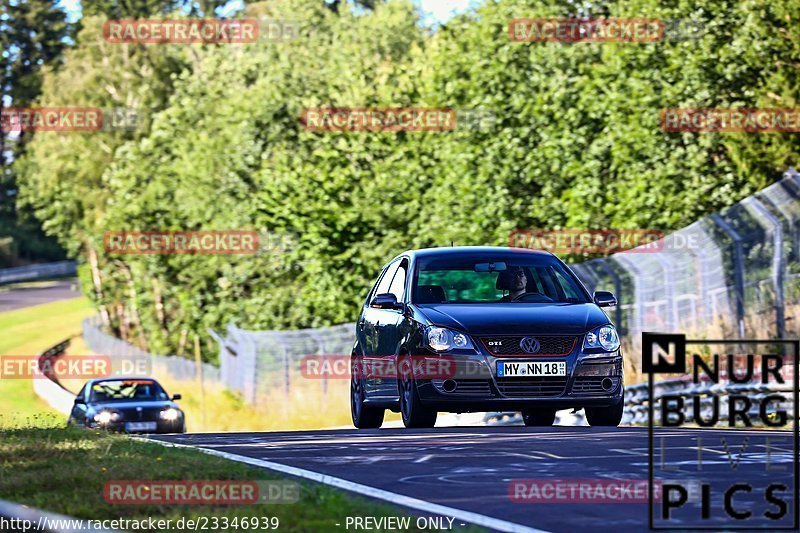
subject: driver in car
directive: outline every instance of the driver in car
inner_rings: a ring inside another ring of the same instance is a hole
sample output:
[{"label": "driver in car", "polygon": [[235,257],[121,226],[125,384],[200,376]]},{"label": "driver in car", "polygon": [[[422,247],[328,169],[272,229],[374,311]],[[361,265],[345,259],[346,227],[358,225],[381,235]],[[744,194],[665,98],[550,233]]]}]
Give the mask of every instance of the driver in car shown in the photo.
[{"label": "driver in car", "polygon": [[504,302],[513,300],[526,292],[527,284],[527,279],[524,268],[518,267],[511,267],[506,270],[500,271],[496,285],[498,289],[510,291],[508,295],[502,297],[500,300]]}]

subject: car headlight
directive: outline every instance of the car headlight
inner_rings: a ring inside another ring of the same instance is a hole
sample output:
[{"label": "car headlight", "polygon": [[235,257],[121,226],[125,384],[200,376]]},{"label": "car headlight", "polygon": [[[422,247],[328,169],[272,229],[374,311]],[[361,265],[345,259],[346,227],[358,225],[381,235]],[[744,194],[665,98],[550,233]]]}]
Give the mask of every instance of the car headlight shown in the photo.
[{"label": "car headlight", "polygon": [[101,411],[94,416],[94,421],[102,425],[106,425],[113,421],[116,421],[120,419],[120,414],[115,412],[109,411]]},{"label": "car headlight", "polygon": [[609,352],[616,351],[620,346],[619,338],[616,330],[613,325],[606,325],[595,329],[586,334],[583,345],[584,349],[600,348]]},{"label": "car headlight", "polygon": [[475,349],[467,335],[459,332],[440,327],[429,327],[426,332],[426,337],[428,345],[433,350],[438,352],[447,351],[454,349]]},{"label": "car headlight", "polygon": [[168,408],[160,413],[161,418],[168,421],[174,421],[178,419],[180,414],[180,410],[173,408]]}]

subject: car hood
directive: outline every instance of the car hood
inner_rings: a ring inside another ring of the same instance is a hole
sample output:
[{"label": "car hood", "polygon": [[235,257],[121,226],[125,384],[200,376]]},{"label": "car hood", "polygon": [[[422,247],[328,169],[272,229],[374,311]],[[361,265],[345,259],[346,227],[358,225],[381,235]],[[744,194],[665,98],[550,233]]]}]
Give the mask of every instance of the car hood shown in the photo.
[{"label": "car hood", "polygon": [[592,329],[609,323],[610,321],[603,311],[593,303],[580,304],[526,303],[502,303],[500,304],[438,304],[417,306],[421,313],[434,325],[457,329],[472,334],[582,334]]}]

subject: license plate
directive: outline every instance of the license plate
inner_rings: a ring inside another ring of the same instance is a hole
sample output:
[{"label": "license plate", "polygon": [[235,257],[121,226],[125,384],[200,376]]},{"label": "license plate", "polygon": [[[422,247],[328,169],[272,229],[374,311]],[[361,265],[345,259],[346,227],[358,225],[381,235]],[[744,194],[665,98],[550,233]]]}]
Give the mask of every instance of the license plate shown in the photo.
[{"label": "license plate", "polygon": [[554,362],[538,361],[534,362],[530,361],[511,362],[507,361],[497,361],[497,377],[527,377],[566,376],[566,361],[561,361]]},{"label": "license plate", "polygon": [[127,422],[125,426],[126,431],[155,431],[157,428],[157,422]]}]

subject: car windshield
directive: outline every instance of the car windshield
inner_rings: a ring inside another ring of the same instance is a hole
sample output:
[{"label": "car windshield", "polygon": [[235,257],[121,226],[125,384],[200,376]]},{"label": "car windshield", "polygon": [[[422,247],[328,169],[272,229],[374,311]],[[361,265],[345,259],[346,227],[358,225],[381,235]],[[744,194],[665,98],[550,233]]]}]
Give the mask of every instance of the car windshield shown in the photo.
[{"label": "car windshield", "polygon": [[568,270],[552,256],[512,254],[495,256],[443,256],[419,259],[416,271],[412,297],[414,302],[420,304],[444,304],[507,303],[511,305],[522,302],[529,303],[586,303],[590,301],[585,292]]},{"label": "car windshield", "polygon": [[91,390],[90,401],[95,402],[142,401],[146,401],[169,400],[168,395],[158,383],[152,380],[107,380],[94,383]]}]

